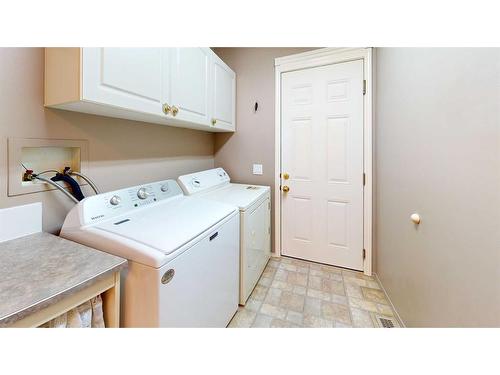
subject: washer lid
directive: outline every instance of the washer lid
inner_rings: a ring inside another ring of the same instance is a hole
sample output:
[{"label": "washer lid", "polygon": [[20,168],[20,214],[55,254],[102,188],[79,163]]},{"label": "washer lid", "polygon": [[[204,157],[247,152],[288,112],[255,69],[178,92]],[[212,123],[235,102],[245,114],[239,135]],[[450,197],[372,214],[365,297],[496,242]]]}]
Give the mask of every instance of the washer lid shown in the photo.
[{"label": "washer lid", "polygon": [[156,205],[146,209],[133,212],[96,224],[94,228],[116,235],[116,241],[118,246],[121,239],[126,239],[140,243],[168,255],[175,251],[234,212],[236,207],[226,204],[195,197],[182,197],[175,200]]},{"label": "washer lid", "polygon": [[213,191],[201,195],[201,197],[214,200],[235,206],[239,206],[240,210],[244,210],[270,192],[270,187],[268,186],[241,184],[230,183],[229,185],[226,185]]}]

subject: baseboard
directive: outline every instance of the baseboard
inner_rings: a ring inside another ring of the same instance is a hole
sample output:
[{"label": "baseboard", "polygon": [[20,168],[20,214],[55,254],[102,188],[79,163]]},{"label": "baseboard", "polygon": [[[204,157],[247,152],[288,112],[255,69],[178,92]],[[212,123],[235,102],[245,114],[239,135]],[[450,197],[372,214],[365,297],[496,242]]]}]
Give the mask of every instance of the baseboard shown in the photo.
[{"label": "baseboard", "polygon": [[380,279],[377,273],[373,273],[373,274],[381,287],[384,293],[394,312],[402,328],[406,328],[406,326],[404,322],[398,312],[389,296]]}]

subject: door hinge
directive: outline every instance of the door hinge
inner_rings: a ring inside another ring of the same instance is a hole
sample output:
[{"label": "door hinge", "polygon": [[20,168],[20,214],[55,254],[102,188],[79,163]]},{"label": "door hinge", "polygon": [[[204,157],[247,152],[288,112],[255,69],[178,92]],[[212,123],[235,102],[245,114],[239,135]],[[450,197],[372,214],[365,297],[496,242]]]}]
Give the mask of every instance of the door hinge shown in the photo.
[{"label": "door hinge", "polygon": [[363,95],[367,94],[366,93],[367,80],[366,82],[366,80],[363,80]]},{"label": "door hinge", "polygon": [[268,230],[269,236],[271,233],[271,227],[269,227]]},{"label": "door hinge", "polygon": [[363,186],[367,185],[366,184],[366,175],[367,174],[363,173]]},{"label": "door hinge", "polygon": [[271,202],[268,202],[268,209],[271,210]]},{"label": "door hinge", "polygon": [[367,250],[363,249],[363,261],[366,257],[366,251]]}]

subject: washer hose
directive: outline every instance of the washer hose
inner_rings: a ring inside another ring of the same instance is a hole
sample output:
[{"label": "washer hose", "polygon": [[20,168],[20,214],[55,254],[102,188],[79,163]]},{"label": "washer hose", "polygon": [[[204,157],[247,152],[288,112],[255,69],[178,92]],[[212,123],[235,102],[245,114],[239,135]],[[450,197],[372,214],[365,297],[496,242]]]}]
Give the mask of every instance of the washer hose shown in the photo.
[{"label": "washer hose", "polygon": [[36,174],[32,174],[32,177],[39,180],[43,181],[49,184],[59,190],[63,193],[70,199],[75,203],[76,203],[80,202],[71,194],[61,186],[55,182],[50,179],[43,177],[40,176]]},{"label": "washer hose", "polygon": [[59,173],[55,173],[57,174],[50,179],[55,182],[58,181],[63,181],[67,183],[70,187],[72,191],[73,196],[79,201],[83,200],[85,198],[77,181],[67,174]]},{"label": "washer hose", "polygon": [[89,177],[82,174],[78,172],[73,171],[70,169],[69,169],[66,171],[65,172],[71,175],[75,175],[81,178],[86,181],[93,190],[94,190],[95,194],[99,194],[100,192],[100,191],[94,181]]}]

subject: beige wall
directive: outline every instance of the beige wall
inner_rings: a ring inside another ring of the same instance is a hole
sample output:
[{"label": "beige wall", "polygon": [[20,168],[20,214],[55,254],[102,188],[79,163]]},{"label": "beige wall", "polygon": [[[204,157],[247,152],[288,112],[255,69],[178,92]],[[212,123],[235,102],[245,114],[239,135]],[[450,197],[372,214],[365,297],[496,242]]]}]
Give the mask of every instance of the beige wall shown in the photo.
[{"label": "beige wall", "polygon": [[[215,53],[236,72],[237,78],[236,118],[237,130],[235,134],[215,134],[215,165],[226,169],[234,182],[251,183],[271,186],[273,190],[275,173],[274,158],[274,129],[274,104],[275,95],[274,58],[285,56],[310,50],[314,48],[214,48]],[[263,164],[263,175],[252,175],[252,167],[254,163]],[[254,104],[257,100],[259,107],[258,111],[254,113]]]},{"label": "beige wall", "polygon": [[179,175],[213,167],[213,135],[205,132],[173,128],[164,126],[43,108],[43,48],[0,48],[0,208],[40,201],[44,203],[44,230],[54,232],[59,230],[67,212],[72,206],[71,202],[58,191],[29,194],[13,197],[7,197],[7,137],[14,137],[72,139],[85,139],[89,141],[89,174],[104,191],[162,179],[175,178]]},{"label": "beige wall", "polygon": [[[376,211],[377,269],[382,282],[407,326],[500,326],[500,56],[499,49],[424,49],[382,48],[377,51],[376,127],[375,132],[377,179]],[[419,212],[422,218],[421,226],[415,227],[408,218],[412,212]]]}]

